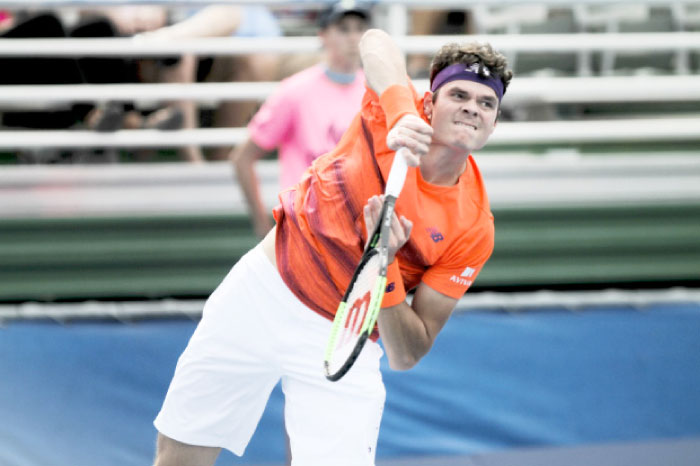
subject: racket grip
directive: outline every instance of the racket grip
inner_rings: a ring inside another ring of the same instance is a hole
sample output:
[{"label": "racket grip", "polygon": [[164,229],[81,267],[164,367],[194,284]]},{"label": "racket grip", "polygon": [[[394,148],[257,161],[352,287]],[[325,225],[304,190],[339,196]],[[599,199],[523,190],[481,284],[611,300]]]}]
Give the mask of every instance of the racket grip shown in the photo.
[{"label": "racket grip", "polygon": [[388,178],[385,190],[385,195],[391,195],[397,199],[403,187],[407,173],[408,166],[403,152],[409,150],[403,147],[402,147],[395,154]]}]

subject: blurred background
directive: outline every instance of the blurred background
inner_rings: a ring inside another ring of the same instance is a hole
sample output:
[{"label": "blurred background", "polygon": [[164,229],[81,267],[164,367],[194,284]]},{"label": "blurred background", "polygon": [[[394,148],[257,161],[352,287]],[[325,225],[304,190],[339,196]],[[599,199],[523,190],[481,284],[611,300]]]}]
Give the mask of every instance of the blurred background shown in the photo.
[{"label": "blurred background", "polygon": [[[382,367],[388,395],[377,452],[378,465],[700,465],[700,1],[506,1],[379,0],[371,3],[374,25],[390,32],[407,55],[409,71],[419,92],[427,89],[426,72],[431,54],[447,41],[484,40],[507,55],[516,76],[503,101],[503,115],[488,146],[474,155],[484,175],[496,224],[496,246],[493,256],[437,340],[434,349],[412,372],[396,373]],[[8,466],[144,465],[152,461],[156,432],[152,425],[179,356],[196,325],[204,301],[239,257],[258,241],[228,154],[246,139],[246,123],[283,78],[320,60],[316,20],[326,1],[220,2],[229,9],[226,33],[162,34],[213,4],[206,1],[0,0],[0,464]],[[287,465],[281,391],[276,389],[244,458],[223,452],[217,464]],[[256,164],[263,200],[270,209],[276,202],[279,168],[274,151]]]}]

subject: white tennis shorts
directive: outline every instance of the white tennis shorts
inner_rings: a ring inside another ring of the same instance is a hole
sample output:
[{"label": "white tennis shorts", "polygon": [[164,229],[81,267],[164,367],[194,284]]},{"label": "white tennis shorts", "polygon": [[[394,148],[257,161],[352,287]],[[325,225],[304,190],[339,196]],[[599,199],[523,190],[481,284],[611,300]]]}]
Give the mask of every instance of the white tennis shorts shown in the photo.
[{"label": "white tennis shorts", "polygon": [[289,290],[259,245],[240,260],[206,302],[200,322],[179,360],[162,408],[154,423],[161,434],[190,445],[222,447],[242,456],[258,423],[273,388],[281,378],[285,400],[285,423],[290,438],[293,466],[354,466],[373,465],[379,428],[386,393],[378,366],[383,351],[377,343],[368,341],[358,360],[345,377],[336,383],[326,380],[323,370],[323,357],[331,322],[303,305]]}]

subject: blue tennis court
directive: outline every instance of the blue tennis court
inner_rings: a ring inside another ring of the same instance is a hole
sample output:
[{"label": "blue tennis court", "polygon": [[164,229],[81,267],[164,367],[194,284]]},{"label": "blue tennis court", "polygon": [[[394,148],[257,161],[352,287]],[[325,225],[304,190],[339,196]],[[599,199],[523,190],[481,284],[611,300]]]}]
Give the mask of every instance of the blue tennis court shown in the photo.
[{"label": "blue tennis court", "polygon": [[[387,402],[378,445],[379,466],[533,464],[688,465],[700,463],[700,302],[667,304],[584,306],[572,311],[564,307],[549,306],[511,312],[495,309],[473,309],[454,314],[431,352],[414,370],[403,373],[382,370],[387,388]],[[112,319],[71,320],[61,323],[54,320],[8,320],[0,332],[0,464],[10,466],[142,465],[151,463],[156,432],[151,423],[161,403],[177,359],[197,323],[187,318],[150,318],[122,322]],[[274,391],[268,407],[243,460],[225,451],[216,464],[284,465],[286,456],[282,416],[283,396],[279,388]]]}]

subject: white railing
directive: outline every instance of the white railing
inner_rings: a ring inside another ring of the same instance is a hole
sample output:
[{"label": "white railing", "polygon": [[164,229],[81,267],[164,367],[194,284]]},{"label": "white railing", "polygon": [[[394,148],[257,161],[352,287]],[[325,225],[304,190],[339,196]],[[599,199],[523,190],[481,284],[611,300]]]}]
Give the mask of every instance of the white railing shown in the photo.
[{"label": "white railing", "polygon": [[[230,163],[223,161],[204,164],[178,163],[93,165],[24,165],[4,166],[0,172],[0,218],[78,217],[180,215],[245,215],[246,204]],[[490,204],[493,209],[573,207],[579,206],[696,205],[700,202],[700,157],[670,152],[655,152],[653,156],[627,155],[608,153],[591,156],[580,156],[564,153],[530,155],[515,152],[511,155],[475,154],[475,158],[487,183]],[[279,183],[279,164],[273,160],[261,160],[257,167],[263,202],[270,209],[278,203]]]},{"label": "white railing", "polygon": [[[677,102],[700,101],[700,77],[692,75],[670,75],[662,76],[566,77],[518,77],[513,80],[506,94],[504,106],[522,102],[562,103],[647,102]],[[203,101],[249,100],[264,101],[279,84],[278,82],[231,82],[227,83],[109,84],[43,85],[39,86],[26,85],[0,86],[0,106],[17,106],[28,103],[58,104],[76,102],[133,101],[155,101],[184,99]],[[413,80],[416,91],[422,92],[428,89],[428,80]]]},{"label": "white railing", "polygon": [[[257,53],[303,53],[316,52],[321,48],[317,37],[300,37],[246,38],[198,38],[162,41],[134,38],[74,39],[61,38],[41,39],[11,39],[0,40],[0,56],[157,56],[189,53],[201,55],[231,55]],[[439,36],[399,36],[394,39],[405,53],[420,54],[432,54],[441,46],[449,42],[479,41],[491,43],[496,49],[514,52],[549,53],[569,53],[599,51],[638,52],[645,53],[700,49],[700,32],[659,32],[655,33],[588,33],[566,34],[511,34]]]},{"label": "white railing", "polygon": [[[629,119],[594,121],[501,122],[489,141],[489,145],[510,146],[528,144],[560,145],[565,146],[578,143],[596,142],[605,143],[624,143],[657,142],[676,143],[700,140],[700,117],[674,118]],[[172,131],[148,130],[124,130],[108,133],[80,130],[73,131],[59,130],[25,130],[0,132],[0,149],[41,148],[88,148],[111,147],[142,148],[195,146],[224,146],[241,144],[247,137],[247,128],[201,128]]]}]

